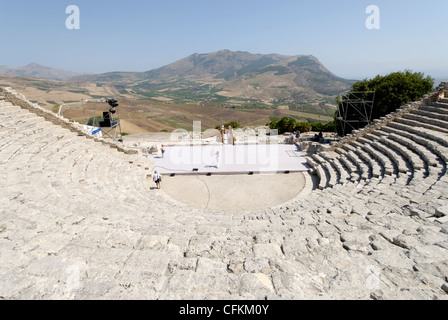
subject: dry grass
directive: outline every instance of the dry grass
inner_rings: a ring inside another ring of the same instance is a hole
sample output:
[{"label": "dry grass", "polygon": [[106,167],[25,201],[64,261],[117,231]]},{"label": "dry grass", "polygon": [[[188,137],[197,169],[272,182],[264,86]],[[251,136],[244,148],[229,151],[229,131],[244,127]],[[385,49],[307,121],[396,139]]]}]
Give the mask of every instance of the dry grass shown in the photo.
[{"label": "dry grass", "polygon": [[[28,100],[38,103],[49,110],[57,111],[57,105],[64,105],[62,113],[66,118],[85,124],[91,116],[101,116],[103,111],[107,111],[109,107],[106,103],[101,104],[89,103],[81,103],[81,99],[90,99],[94,97],[116,97],[119,101],[119,109],[122,131],[131,134],[166,131],[170,132],[179,128],[191,130],[194,121],[201,121],[203,130],[209,129],[226,122],[237,121],[243,126],[254,126],[265,125],[271,121],[271,117],[293,116],[298,120],[304,121],[309,118],[325,122],[333,120],[329,117],[283,109],[279,110],[271,109],[252,109],[246,110],[227,108],[218,105],[214,106],[206,106],[194,104],[174,104],[167,101],[158,101],[137,100],[133,96],[120,94],[115,88],[106,86],[98,86],[93,83],[74,83],[15,76],[0,76],[0,86],[9,86],[26,96]],[[228,96],[237,96],[237,92],[227,91],[219,93]]]}]

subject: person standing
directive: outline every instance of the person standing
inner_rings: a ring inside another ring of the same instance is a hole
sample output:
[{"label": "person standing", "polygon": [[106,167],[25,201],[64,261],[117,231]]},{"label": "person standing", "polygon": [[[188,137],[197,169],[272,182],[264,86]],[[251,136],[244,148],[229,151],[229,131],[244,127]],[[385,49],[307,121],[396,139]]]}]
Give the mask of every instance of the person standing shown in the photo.
[{"label": "person standing", "polygon": [[216,151],[215,155],[216,159],[216,168],[219,169],[220,156],[219,151]]},{"label": "person standing", "polygon": [[220,129],[221,134],[221,138],[223,145],[224,143],[225,129],[224,125],[221,125],[221,131]]},{"label": "person standing", "polygon": [[162,144],[161,149],[162,158],[164,158],[165,150],[164,146]]},{"label": "person standing", "polygon": [[232,128],[230,124],[228,127],[228,144],[232,144],[234,145],[233,129]]},{"label": "person standing", "polygon": [[153,181],[155,182],[157,189],[160,189],[161,183],[161,177],[159,173],[155,169],[153,176]]}]

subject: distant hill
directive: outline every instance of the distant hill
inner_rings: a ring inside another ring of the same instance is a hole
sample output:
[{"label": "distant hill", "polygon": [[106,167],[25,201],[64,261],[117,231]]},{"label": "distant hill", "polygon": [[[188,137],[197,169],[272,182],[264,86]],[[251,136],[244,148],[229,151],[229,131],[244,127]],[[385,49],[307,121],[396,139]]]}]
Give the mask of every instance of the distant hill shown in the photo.
[{"label": "distant hill", "polygon": [[228,88],[237,83],[243,81],[249,83],[257,83],[261,82],[266,85],[276,86],[276,81],[280,84],[284,83],[291,88],[298,87],[312,90],[324,94],[334,94],[350,86],[350,82],[334,75],[321,64],[318,59],[310,55],[286,56],[275,54],[253,54],[246,52],[234,52],[227,50],[223,50],[207,54],[195,54],[161,68],[145,72],[145,79],[165,79],[174,76],[187,76],[195,78],[212,78],[225,81],[230,83],[222,85],[223,88]]},{"label": "distant hill", "polygon": [[200,103],[241,103],[253,100],[264,103],[275,104],[287,103],[298,104],[323,96],[332,97],[342,91],[349,89],[354,82],[336,76],[326,69],[316,57],[309,55],[286,56],[275,54],[255,54],[239,51],[220,50],[216,52],[201,54],[194,54],[163,67],[145,72],[114,72],[74,78],[70,81],[89,81],[113,86],[125,94],[132,94],[147,98],[162,99],[169,101],[181,103],[195,102]]},{"label": "distant hill", "polygon": [[37,64],[38,63],[32,63],[25,66],[15,67],[4,66],[0,66],[0,74],[5,75],[30,76],[31,77],[63,81],[79,76],[82,74],[75,72],[57,69],[52,68]]}]

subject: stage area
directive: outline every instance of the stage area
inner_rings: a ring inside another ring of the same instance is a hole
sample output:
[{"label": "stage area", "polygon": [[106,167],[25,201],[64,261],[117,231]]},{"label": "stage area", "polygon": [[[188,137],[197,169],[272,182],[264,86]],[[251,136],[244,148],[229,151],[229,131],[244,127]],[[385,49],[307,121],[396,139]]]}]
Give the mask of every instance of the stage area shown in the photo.
[{"label": "stage area", "polygon": [[309,168],[303,153],[295,145],[279,144],[254,144],[252,145],[212,145],[174,146],[166,147],[164,157],[160,152],[156,155],[148,155],[149,159],[155,162],[157,171],[163,175],[169,175],[190,174],[196,175],[201,174],[209,175],[218,174],[248,174],[298,172],[307,171]]}]

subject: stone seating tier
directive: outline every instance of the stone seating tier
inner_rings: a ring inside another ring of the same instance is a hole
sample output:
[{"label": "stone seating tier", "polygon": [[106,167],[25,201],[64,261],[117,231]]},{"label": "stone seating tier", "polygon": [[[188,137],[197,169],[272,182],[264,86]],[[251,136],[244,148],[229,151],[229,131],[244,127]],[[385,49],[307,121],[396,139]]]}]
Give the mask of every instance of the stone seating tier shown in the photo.
[{"label": "stone seating tier", "polygon": [[[2,136],[0,182],[2,207],[0,211],[0,296],[6,299],[304,299],[447,299],[448,218],[446,214],[448,179],[446,172],[448,138],[443,126],[417,121],[426,115],[410,112],[427,104],[415,103],[341,141],[331,150],[318,152],[306,160],[316,175],[316,190],[279,206],[259,210],[222,212],[194,209],[173,200],[161,190],[150,190],[150,164],[144,162],[138,155],[125,153],[104,143],[78,135],[78,131],[58,124],[37,113],[34,120],[17,117],[24,112],[13,107],[0,128]],[[405,119],[409,112],[416,120]],[[78,276],[73,283],[71,275]]]}]

